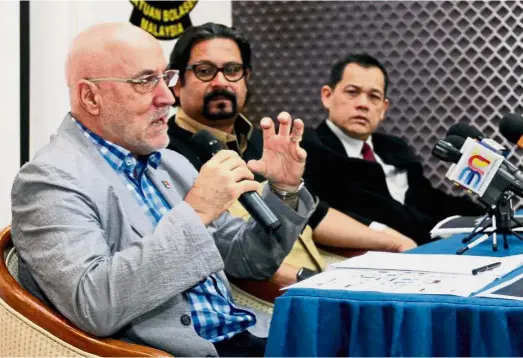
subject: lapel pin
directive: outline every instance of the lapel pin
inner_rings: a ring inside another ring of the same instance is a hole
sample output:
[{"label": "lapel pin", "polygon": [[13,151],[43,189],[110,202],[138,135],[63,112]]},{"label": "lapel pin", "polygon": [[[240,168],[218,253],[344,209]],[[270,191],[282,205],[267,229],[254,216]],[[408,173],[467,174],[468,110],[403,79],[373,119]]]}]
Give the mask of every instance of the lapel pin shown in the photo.
[{"label": "lapel pin", "polygon": [[166,187],[164,188],[170,189],[171,187],[171,185],[168,181],[164,180],[160,182],[162,182],[162,184]]}]

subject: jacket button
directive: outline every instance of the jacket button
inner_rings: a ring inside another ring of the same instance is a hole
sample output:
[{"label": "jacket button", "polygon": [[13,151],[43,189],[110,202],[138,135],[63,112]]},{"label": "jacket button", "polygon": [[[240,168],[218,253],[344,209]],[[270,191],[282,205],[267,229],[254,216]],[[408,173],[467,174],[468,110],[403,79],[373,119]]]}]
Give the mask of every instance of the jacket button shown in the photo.
[{"label": "jacket button", "polygon": [[191,319],[188,315],[184,314],[185,315],[182,315],[180,320],[183,325],[187,326],[191,324]]}]

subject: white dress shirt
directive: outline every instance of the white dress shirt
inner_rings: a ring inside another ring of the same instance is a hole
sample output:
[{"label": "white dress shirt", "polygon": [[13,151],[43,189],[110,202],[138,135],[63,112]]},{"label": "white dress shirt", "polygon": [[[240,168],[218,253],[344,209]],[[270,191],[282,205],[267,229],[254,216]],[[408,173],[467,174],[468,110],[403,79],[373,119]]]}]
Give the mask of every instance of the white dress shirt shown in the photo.
[{"label": "white dress shirt", "polygon": [[[371,135],[366,141],[373,151],[377,163],[380,164],[384,172],[388,189],[393,199],[394,199],[404,205],[405,197],[408,188],[408,182],[406,170],[400,170],[393,166],[385,163],[383,161],[374,151]],[[339,139],[342,143],[348,156],[352,158],[358,158],[363,159],[361,152],[364,142],[361,140],[352,138],[345,134],[342,130],[329,120],[326,121],[328,126]]]}]

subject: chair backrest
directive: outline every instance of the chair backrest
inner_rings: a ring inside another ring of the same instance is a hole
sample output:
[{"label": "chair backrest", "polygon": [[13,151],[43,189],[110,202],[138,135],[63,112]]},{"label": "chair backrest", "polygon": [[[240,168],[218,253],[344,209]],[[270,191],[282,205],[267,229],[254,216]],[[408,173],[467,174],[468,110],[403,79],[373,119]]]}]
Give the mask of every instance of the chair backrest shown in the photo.
[{"label": "chair backrest", "polygon": [[20,282],[18,276],[18,255],[15,248],[11,246],[7,251],[6,249],[6,254],[4,259],[8,270],[12,277],[20,284]]},{"label": "chair backrest", "polygon": [[141,357],[170,356],[166,352],[148,347],[124,342],[116,339],[95,337],[77,328],[59,313],[51,309],[22,287],[18,282],[18,256],[11,240],[10,228],[8,227],[0,232],[0,293],[0,348],[0,356],[101,356],[128,357],[132,356]]}]

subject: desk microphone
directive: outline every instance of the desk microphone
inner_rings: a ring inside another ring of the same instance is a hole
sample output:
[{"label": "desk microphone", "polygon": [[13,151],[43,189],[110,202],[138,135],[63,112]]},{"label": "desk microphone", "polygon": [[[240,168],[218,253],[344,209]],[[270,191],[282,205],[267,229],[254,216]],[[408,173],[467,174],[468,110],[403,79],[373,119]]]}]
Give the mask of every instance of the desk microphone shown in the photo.
[{"label": "desk microphone", "polygon": [[450,127],[447,133],[447,136],[453,135],[465,138],[469,137],[473,139],[481,140],[485,138],[484,134],[476,128],[471,126],[468,124],[464,122],[458,122]]},{"label": "desk microphone", "polygon": [[[508,152],[504,146],[493,140],[484,136],[484,134],[477,129],[463,122],[460,122],[450,127],[447,138],[444,140],[450,143],[456,148],[461,149],[463,146],[467,137],[475,140],[488,149],[504,156],[503,166],[513,175],[515,175],[520,181],[523,180],[522,174],[516,166],[506,159]],[[500,132],[510,141],[516,143],[519,139],[523,144],[523,117],[516,114],[504,115],[500,123]]]},{"label": "desk microphone", "polygon": [[499,126],[500,133],[509,141],[516,144],[519,148],[523,148],[523,117],[515,113],[511,113],[504,116],[501,120]]},{"label": "desk microphone", "polygon": [[[452,144],[453,137],[460,138],[454,135],[452,135],[446,138],[438,140],[432,151],[432,155],[443,161],[453,163],[458,163],[462,155],[460,151],[461,146],[456,146],[453,142]],[[462,145],[464,143],[464,139],[463,141]]]},{"label": "desk microphone", "polygon": [[[244,207],[254,220],[264,228],[267,232],[271,233],[277,230],[281,225],[280,221],[271,210],[256,191],[242,193],[238,200]],[[205,163],[221,150],[223,149],[221,144],[212,134],[205,130],[202,130],[198,132],[190,139],[189,144],[196,153],[202,162]]]}]

